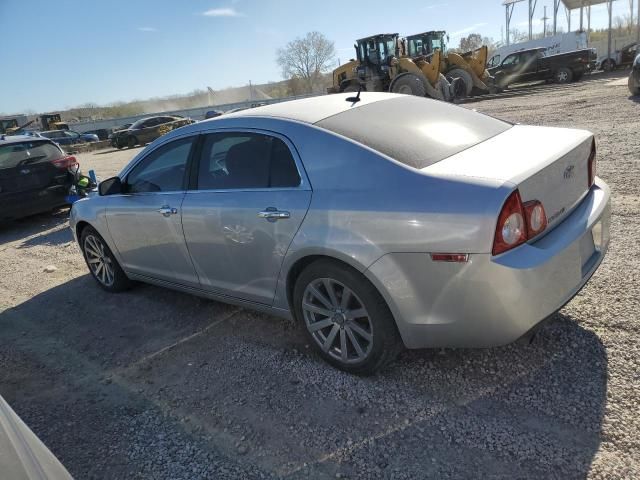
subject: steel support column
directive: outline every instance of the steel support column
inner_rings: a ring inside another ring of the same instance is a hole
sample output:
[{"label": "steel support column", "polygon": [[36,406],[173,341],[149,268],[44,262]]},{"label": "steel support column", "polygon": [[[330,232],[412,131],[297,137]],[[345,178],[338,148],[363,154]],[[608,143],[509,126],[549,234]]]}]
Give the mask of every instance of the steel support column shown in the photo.
[{"label": "steel support column", "polygon": [[612,36],[612,1],[614,0],[608,0],[607,4],[608,16],[608,35],[607,58],[609,59],[611,58]]},{"label": "steel support column", "polygon": [[532,24],[536,6],[537,4],[537,0],[529,0],[529,29],[528,36],[529,40],[532,40],[533,30],[533,26]]},{"label": "steel support column", "polygon": [[558,12],[560,5],[560,0],[554,0],[553,17],[553,34],[556,35],[557,31],[557,18]]}]

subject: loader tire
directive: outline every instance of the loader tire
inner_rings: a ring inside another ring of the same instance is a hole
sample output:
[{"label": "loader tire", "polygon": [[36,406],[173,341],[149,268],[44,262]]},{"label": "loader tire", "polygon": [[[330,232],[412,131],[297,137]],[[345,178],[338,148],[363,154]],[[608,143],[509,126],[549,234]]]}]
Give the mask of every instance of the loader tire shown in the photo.
[{"label": "loader tire", "polygon": [[407,94],[423,97],[426,96],[426,89],[422,80],[415,74],[408,73],[398,78],[393,84],[391,89],[392,93]]},{"label": "loader tire", "polygon": [[356,92],[357,93],[360,89],[360,87],[352,84],[353,85],[350,85],[343,90],[344,93]]},{"label": "loader tire", "polygon": [[446,75],[448,80],[450,81],[456,78],[460,79],[457,83],[459,89],[456,93],[456,97],[466,97],[471,95],[473,88],[473,80],[470,74],[466,71],[460,68],[455,68],[446,73]]}]

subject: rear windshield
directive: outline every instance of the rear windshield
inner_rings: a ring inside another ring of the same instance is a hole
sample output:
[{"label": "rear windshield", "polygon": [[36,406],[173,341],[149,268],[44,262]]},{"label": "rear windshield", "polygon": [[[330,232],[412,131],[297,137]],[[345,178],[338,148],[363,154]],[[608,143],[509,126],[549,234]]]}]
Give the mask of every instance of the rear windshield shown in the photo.
[{"label": "rear windshield", "polygon": [[47,141],[27,141],[23,142],[0,145],[0,169],[6,169],[24,165],[50,161],[58,159],[62,156],[61,150],[55,145]]},{"label": "rear windshield", "polygon": [[321,127],[351,139],[376,150],[404,164],[417,169],[422,169],[473,146],[509,129],[512,124],[443,102],[407,95],[364,105],[327,118],[316,124]]}]

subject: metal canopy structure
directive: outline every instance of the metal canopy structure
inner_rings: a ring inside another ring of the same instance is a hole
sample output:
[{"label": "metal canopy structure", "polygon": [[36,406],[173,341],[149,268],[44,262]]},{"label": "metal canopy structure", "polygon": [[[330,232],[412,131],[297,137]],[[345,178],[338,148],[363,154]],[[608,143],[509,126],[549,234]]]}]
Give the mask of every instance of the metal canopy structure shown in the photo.
[{"label": "metal canopy structure", "polygon": [[[554,36],[557,32],[557,18],[560,5],[564,6],[567,18],[568,31],[571,32],[571,11],[580,9],[580,24],[579,31],[584,31],[584,16],[586,9],[587,25],[587,32],[591,31],[591,6],[602,4],[607,4],[608,20],[608,57],[611,57],[612,31],[612,5],[615,0],[553,0],[553,30]],[[515,4],[525,0],[504,0],[506,25],[506,44],[510,45],[510,24],[513,11]],[[528,0],[528,36],[530,41],[532,38],[533,22],[537,0]],[[640,44],[640,0],[637,0],[637,40]],[[630,0],[631,18],[633,18],[633,0]],[[546,19],[546,11],[544,16]]]}]

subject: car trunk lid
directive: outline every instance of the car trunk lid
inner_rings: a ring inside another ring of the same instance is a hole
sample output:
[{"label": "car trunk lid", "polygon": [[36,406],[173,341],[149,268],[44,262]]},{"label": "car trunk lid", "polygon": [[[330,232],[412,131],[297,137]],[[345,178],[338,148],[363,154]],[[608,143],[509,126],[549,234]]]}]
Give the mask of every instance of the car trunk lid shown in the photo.
[{"label": "car trunk lid", "polygon": [[423,169],[426,174],[435,175],[482,178],[517,187],[523,202],[538,200],[544,205],[550,228],[567,216],[586,194],[589,188],[589,158],[592,146],[593,136],[590,132],[572,129],[522,126],[516,125],[510,129],[484,142]]}]

